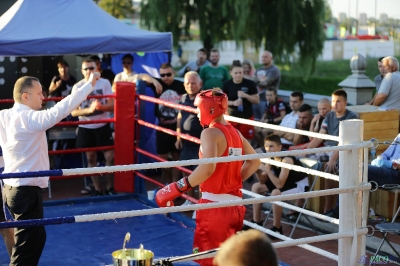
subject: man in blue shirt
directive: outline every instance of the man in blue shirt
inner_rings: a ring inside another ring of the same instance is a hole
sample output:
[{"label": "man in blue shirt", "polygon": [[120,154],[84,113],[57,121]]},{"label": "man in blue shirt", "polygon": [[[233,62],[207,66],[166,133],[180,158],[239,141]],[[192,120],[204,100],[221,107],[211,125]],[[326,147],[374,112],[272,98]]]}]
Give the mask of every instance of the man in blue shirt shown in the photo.
[{"label": "man in blue shirt", "polygon": [[[377,158],[372,161],[370,165],[368,165],[368,182],[374,181],[380,186],[387,184],[400,184],[400,138],[400,134],[398,134],[391,145]],[[324,214],[330,217],[339,218],[339,201],[337,201],[336,207]],[[374,183],[372,183],[372,187],[374,188]]]}]

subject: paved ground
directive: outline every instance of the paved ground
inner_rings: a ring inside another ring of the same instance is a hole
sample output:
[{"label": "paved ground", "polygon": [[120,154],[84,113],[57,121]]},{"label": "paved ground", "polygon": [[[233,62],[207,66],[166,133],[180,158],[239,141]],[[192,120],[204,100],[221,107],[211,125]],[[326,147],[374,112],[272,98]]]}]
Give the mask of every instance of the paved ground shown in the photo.
[{"label": "paved ground", "polygon": [[[328,258],[316,254],[299,247],[289,247],[278,249],[278,252],[280,260],[290,265],[296,266],[297,265],[301,266],[309,264],[312,265],[337,265],[337,263]],[[80,192],[84,185],[82,178],[74,178],[76,179],[59,180],[51,181],[52,195],[52,199],[48,199],[48,192],[45,190],[44,200],[52,200],[69,198],[86,197],[81,195]],[[330,252],[337,254],[338,245],[338,241],[324,241],[326,242],[314,243],[312,245]],[[307,228],[297,228],[293,236],[294,239],[305,237],[314,236],[318,234]],[[288,236],[292,228],[289,224],[283,223],[283,233]],[[247,206],[246,219],[250,221],[252,213],[252,206]],[[400,238],[392,235],[389,238],[396,243],[400,245]],[[250,189],[251,183],[245,183],[244,186],[246,189]],[[155,188],[155,185],[147,184],[149,190]],[[266,226],[268,228],[272,226],[271,220]],[[191,218],[191,212],[186,214]],[[160,181],[160,178],[156,176],[155,179]],[[380,238],[378,233],[374,235]],[[393,264],[385,264],[389,266]]]}]

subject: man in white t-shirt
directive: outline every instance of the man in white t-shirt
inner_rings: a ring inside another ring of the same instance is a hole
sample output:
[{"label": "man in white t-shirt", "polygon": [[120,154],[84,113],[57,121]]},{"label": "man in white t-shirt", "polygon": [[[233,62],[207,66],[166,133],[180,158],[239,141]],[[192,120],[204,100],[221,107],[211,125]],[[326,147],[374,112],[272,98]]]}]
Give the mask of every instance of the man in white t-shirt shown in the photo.
[{"label": "man in white t-shirt", "polygon": [[[114,145],[114,142],[111,128],[109,123],[98,123],[94,124],[85,124],[79,125],[76,142],[77,148],[89,148],[103,146],[110,146]],[[110,118],[109,112],[113,111],[114,107],[114,98],[88,99],[82,102],[71,114],[73,116],[78,116],[80,121],[90,121]],[[84,79],[80,81],[73,86],[72,91],[77,90],[86,83],[91,73],[96,70],[96,65],[94,61],[90,59],[82,61],[82,72]],[[92,92],[89,96],[98,95],[109,95],[113,94],[110,82],[106,79],[100,78],[96,83]],[[97,151],[88,151],[85,152],[88,163],[88,167],[97,167]],[[110,174],[106,174],[106,185],[105,194],[110,195],[116,194],[113,184],[113,176]],[[92,196],[98,196],[103,195],[98,176],[92,176],[92,179],[95,190]],[[106,166],[110,166],[114,165],[114,150],[103,151],[106,162]]]},{"label": "man in white t-shirt", "polygon": [[[302,92],[293,92],[290,96],[290,101],[289,101],[292,112],[286,115],[283,119],[280,124],[280,126],[291,128],[296,128],[296,124],[298,119],[298,111],[300,107],[303,103],[304,97]],[[273,134],[277,135],[282,138],[281,139],[282,146],[286,147],[293,145],[293,141],[294,135],[295,134],[282,131],[274,130]]]},{"label": "man in white t-shirt", "polygon": [[123,56],[122,60],[123,68],[123,72],[116,74],[112,88],[112,91],[115,92],[115,82],[129,82],[136,83],[138,79],[139,80],[143,80],[144,81],[148,84],[153,84],[156,90],[157,94],[160,94],[162,91],[162,85],[155,79],[149,75],[145,73],[139,74],[133,71],[132,69],[134,61],[134,59],[132,55],[131,54],[127,54]]}]

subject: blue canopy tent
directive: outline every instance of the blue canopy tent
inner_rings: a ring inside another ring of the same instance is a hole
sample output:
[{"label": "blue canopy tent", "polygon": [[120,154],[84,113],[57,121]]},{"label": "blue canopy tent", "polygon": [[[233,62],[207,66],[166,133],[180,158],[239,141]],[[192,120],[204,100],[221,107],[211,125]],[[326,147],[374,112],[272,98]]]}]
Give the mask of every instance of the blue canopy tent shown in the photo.
[{"label": "blue canopy tent", "polygon": [[0,56],[38,56],[80,54],[115,53],[148,52],[170,52],[172,48],[172,33],[160,33],[136,29],[119,21],[100,8],[91,0],[19,0],[5,13],[0,18]]}]

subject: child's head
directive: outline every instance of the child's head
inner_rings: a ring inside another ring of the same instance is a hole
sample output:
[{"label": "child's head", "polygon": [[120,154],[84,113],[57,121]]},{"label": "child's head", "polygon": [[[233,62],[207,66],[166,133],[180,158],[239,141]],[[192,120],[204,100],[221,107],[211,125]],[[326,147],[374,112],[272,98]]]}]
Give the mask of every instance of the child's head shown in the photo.
[{"label": "child's head", "polygon": [[264,145],[266,152],[277,152],[281,151],[282,146],[280,137],[277,135],[271,134],[267,136],[264,141]]},{"label": "child's head", "polygon": [[331,111],[331,103],[328,98],[324,98],[320,99],[317,106],[318,106],[318,111],[321,116],[324,117]]},{"label": "child's head", "polygon": [[265,98],[266,96],[266,101],[272,104],[277,100],[277,93],[275,88],[274,87],[270,87],[266,89]]}]

